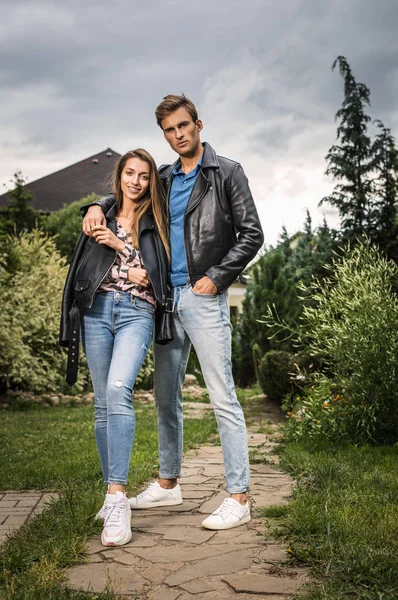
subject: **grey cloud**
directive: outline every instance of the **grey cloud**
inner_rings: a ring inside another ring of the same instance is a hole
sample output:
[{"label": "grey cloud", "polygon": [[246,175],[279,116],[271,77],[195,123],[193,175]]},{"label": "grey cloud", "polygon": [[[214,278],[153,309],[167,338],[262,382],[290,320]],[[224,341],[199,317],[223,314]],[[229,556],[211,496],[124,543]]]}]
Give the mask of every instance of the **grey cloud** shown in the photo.
[{"label": "grey cloud", "polygon": [[165,94],[184,92],[196,102],[205,122],[204,137],[215,144],[220,152],[241,160],[254,180],[259,194],[279,193],[279,172],[286,172],[294,183],[287,193],[310,184],[303,174],[312,167],[319,175],[315,187],[323,188],[324,155],[333,142],[336,129],[333,116],[342,102],[342,82],[338,72],[331,73],[331,65],[338,54],[346,55],[358,80],[370,86],[372,103],[370,114],[392,128],[398,123],[397,96],[398,6],[395,0],[336,0],[327,3],[316,0],[218,0],[202,0],[199,4],[178,0],[154,0],[144,3],[121,0],[86,3],[76,0],[62,3],[46,0],[12,2],[3,0],[0,30],[0,135],[4,156],[0,169],[0,180],[7,181],[17,165],[32,179],[50,172],[64,161],[68,164],[111,145],[120,152],[137,145],[147,145],[161,162],[172,157],[154,120],[154,108]]}]

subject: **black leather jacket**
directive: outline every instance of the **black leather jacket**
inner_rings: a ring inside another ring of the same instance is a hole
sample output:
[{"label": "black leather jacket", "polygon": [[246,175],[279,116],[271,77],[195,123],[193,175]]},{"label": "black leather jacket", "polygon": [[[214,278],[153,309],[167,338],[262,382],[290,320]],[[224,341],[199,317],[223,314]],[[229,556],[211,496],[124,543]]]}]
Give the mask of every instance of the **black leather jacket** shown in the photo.
[{"label": "black leather jacket", "polygon": [[[217,155],[209,143],[203,143],[204,149],[201,168],[195,183],[186,209],[184,221],[184,237],[190,283],[194,285],[199,279],[206,275],[212,280],[220,292],[224,291],[234,282],[261,247],[264,240],[261,225],[247,179],[240,164],[229,159]],[[179,160],[172,165],[162,165],[159,170],[160,177],[169,196],[172,180],[172,172]],[[108,196],[93,204],[99,204],[105,213],[112,204],[111,196]]]},{"label": "black leather jacket", "polygon": [[[67,374],[67,381],[72,385],[76,381],[80,318],[79,311],[91,307],[97,290],[115,259],[116,251],[108,246],[96,243],[94,239],[81,233],[76,244],[69,269],[63,293],[60,329],[59,345],[69,347]],[[166,252],[156,229],[152,214],[146,214],[140,219],[139,238],[139,245],[140,253],[154,291],[157,302],[157,309],[162,310],[166,306],[168,273],[168,261]],[[110,200],[112,206],[106,213],[107,226],[116,235],[116,226],[114,196],[104,197],[104,201]]]}]

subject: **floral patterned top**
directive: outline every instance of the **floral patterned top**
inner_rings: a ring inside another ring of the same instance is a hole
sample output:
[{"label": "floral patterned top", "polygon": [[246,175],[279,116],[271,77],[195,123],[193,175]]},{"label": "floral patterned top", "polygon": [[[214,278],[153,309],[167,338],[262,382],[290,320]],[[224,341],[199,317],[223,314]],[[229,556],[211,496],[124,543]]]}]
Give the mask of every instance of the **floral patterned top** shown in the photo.
[{"label": "floral patterned top", "polygon": [[143,269],[145,268],[139,251],[130,244],[127,243],[128,234],[121,224],[117,221],[116,233],[117,237],[127,244],[122,252],[117,252],[115,260],[99,287],[97,292],[120,291],[130,292],[133,295],[147,301],[156,307],[156,301],[151,283],[146,287],[141,286],[128,280],[128,272],[130,267]]}]

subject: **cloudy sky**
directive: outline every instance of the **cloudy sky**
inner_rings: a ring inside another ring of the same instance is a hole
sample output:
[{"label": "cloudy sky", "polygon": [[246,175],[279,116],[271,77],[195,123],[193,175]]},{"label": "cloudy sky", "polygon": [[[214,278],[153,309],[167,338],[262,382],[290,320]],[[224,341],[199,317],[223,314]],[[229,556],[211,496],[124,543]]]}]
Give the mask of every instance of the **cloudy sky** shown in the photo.
[{"label": "cloudy sky", "polygon": [[154,108],[166,94],[183,92],[195,102],[204,123],[203,139],[209,141],[219,153],[241,162],[249,178],[268,244],[275,243],[283,223],[291,234],[301,228],[308,207],[316,224],[325,216],[331,225],[337,224],[336,217],[327,207],[317,209],[318,201],[332,189],[332,182],[324,176],[325,156],[336,136],[335,114],[342,101],[342,79],[330,67],[339,54],[347,57],[357,80],[371,87],[371,117],[380,119],[398,135],[398,0],[202,0],[198,2],[175,0],[100,0],[92,1],[2,0],[2,17],[0,25],[0,184],[8,183],[17,168],[31,181],[111,147],[121,153],[138,146],[148,149],[160,164],[175,159],[153,117]]}]

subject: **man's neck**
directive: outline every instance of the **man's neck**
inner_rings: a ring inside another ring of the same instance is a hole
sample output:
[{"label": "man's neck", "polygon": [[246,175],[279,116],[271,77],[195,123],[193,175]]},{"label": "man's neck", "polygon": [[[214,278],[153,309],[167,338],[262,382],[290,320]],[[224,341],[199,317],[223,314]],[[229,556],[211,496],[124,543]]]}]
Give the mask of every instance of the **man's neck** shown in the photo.
[{"label": "man's neck", "polygon": [[204,150],[202,144],[199,144],[196,149],[195,152],[188,156],[180,156],[181,166],[181,170],[186,174],[192,171],[197,165],[203,154]]}]

